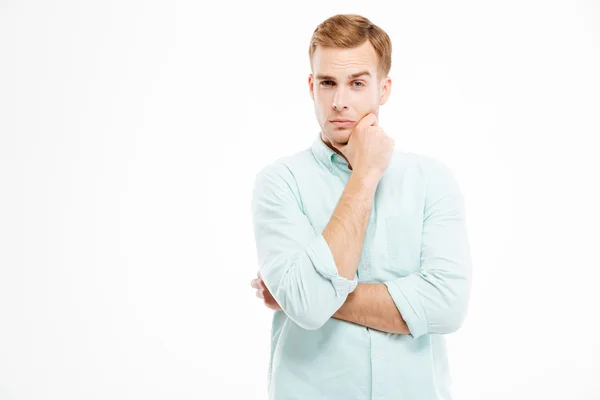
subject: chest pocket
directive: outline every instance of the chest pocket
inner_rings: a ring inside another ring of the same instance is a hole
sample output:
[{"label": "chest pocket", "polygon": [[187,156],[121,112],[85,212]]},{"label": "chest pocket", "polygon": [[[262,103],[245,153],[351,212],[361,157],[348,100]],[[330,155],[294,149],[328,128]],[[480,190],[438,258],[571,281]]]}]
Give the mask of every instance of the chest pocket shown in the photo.
[{"label": "chest pocket", "polygon": [[420,260],[422,223],[421,219],[415,216],[403,215],[394,215],[385,217],[386,227],[386,245],[388,265],[388,272],[398,276],[405,276],[420,270]]}]

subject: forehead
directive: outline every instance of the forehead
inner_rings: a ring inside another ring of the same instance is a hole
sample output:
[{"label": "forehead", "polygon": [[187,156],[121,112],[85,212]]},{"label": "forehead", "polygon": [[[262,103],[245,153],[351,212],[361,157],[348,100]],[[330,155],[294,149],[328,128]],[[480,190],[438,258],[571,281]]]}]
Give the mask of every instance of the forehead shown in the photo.
[{"label": "forehead", "polygon": [[342,48],[317,46],[313,55],[313,69],[315,74],[339,75],[344,77],[350,73],[360,70],[367,70],[374,74],[378,65],[378,60],[377,55],[371,43],[367,40],[366,42],[355,48]]}]

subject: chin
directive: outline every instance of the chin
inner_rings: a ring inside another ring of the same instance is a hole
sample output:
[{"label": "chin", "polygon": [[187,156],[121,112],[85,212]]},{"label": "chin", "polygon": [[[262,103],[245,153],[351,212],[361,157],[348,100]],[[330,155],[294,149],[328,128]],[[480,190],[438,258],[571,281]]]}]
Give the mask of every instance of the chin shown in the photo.
[{"label": "chin", "polygon": [[329,142],[333,142],[342,145],[347,144],[347,143],[352,132],[352,128],[340,128],[328,126],[324,130],[322,126],[322,129],[323,135]]},{"label": "chin", "polygon": [[329,135],[329,137],[337,143],[340,144],[347,144],[348,141],[351,134],[351,130],[347,129],[349,130],[343,129],[345,130],[338,130]]}]

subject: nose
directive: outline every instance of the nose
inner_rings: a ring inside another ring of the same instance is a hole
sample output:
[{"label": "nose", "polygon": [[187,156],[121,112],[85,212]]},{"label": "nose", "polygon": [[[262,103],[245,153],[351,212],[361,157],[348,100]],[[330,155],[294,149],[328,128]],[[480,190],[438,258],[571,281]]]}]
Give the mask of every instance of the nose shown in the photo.
[{"label": "nose", "polygon": [[335,94],[333,100],[332,107],[337,111],[339,111],[343,109],[347,109],[348,107],[346,103],[347,102],[344,94],[342,89],[338,89]]}]

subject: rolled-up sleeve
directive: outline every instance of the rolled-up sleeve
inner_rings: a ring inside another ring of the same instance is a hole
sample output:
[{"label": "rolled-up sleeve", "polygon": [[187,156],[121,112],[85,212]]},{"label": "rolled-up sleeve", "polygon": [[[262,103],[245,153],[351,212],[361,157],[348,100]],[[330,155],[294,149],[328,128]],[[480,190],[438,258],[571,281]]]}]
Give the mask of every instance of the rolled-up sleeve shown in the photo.
[{"label": "rolled-up sleeve", "polygon": [[357,275],[352,281],[340,276],[332,253],[322,234],[316,232],[302,209],[300,197],[292,174],[284,164],[274,163],[264,168],[257,174],[253,190],[251,207],[259,268],[263,281],[275,299],[289,318],[304,329],[316,329],[321,327],[344,303],[348,295],[356,288],[358,282]]},{"label": "rolled-up sleeve", "polygon": [[466,318],[471,287],[472,265],[466,227],[464,199],[456,179],[448,167],[439,160],[429,159],[427,171],[428,177],[421,244],[420,270],[407,276],[384,282],[392,298],[406,323],[413,338],[417,338],[425,334],[447,334],[458,330]]}]

